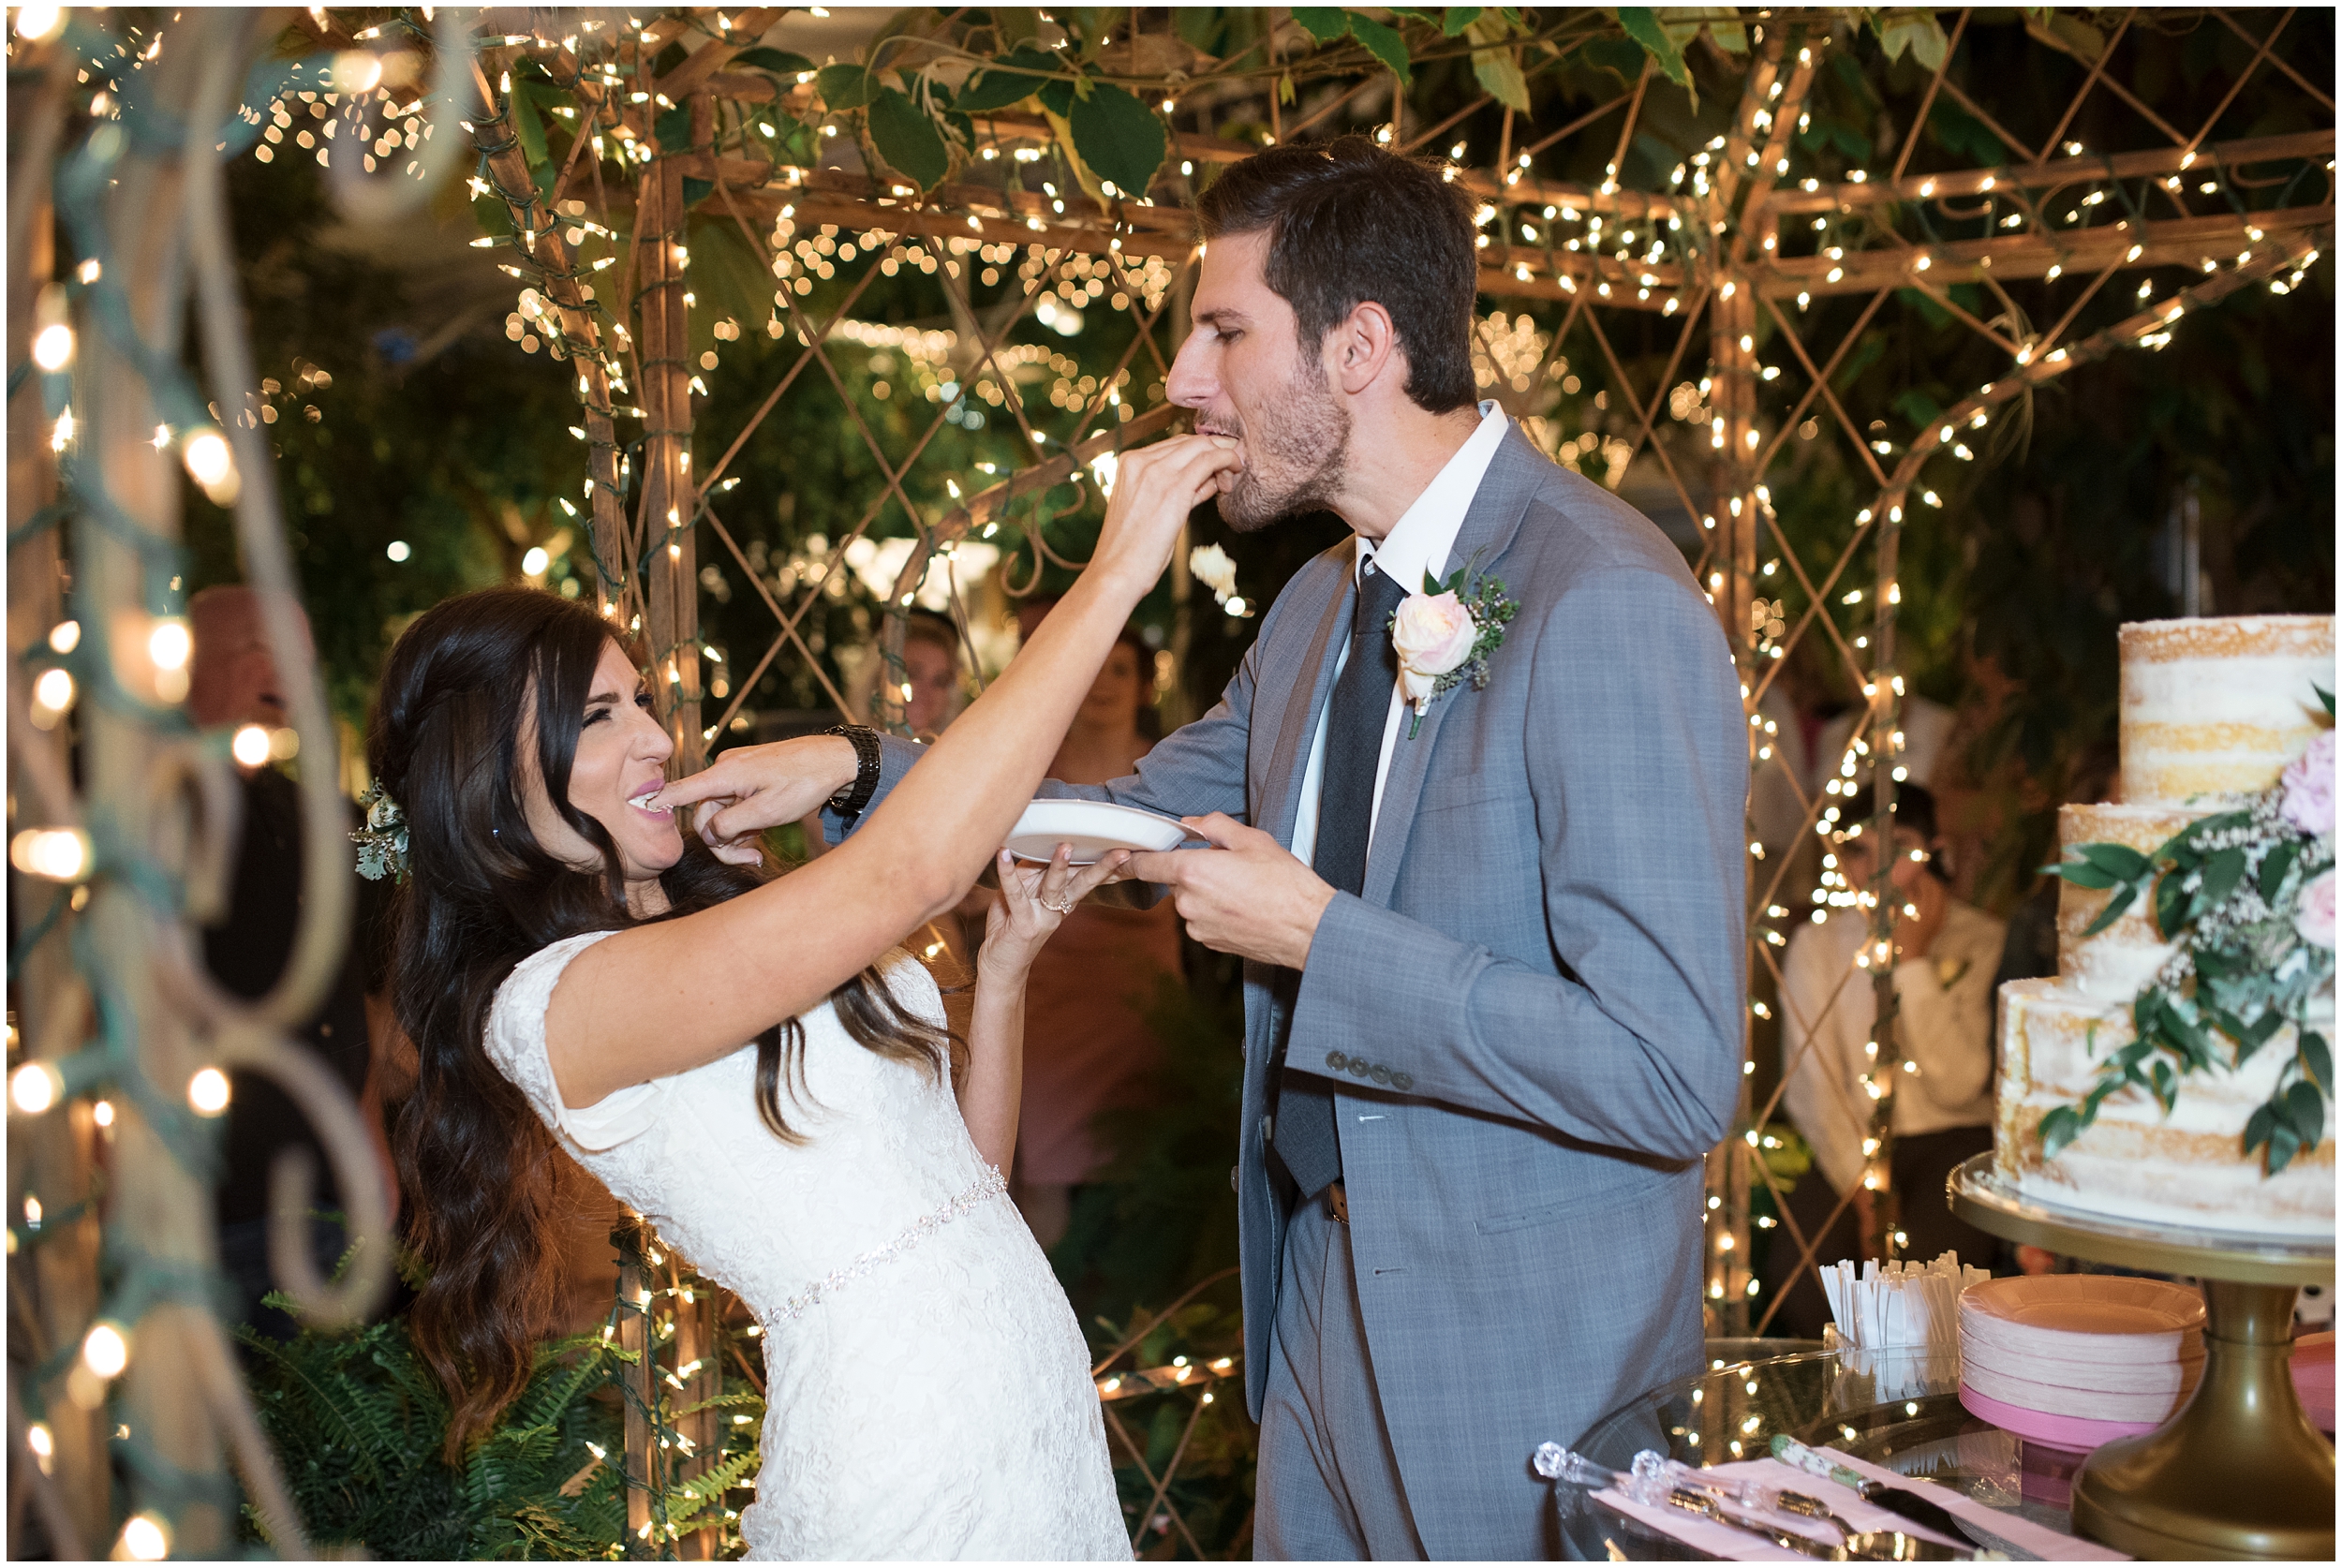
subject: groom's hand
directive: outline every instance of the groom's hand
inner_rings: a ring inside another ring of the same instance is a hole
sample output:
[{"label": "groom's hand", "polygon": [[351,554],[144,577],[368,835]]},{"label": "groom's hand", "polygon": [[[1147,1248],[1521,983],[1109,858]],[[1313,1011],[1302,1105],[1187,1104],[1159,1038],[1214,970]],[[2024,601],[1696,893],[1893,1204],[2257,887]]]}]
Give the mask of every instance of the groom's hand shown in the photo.
[{"label": "groom's hand", "polygon": [[1133,854],[1121,876],[1166,885],[1190,936],[1213,950],[1297,969],[1304,967],[1318,925],[1335,891],[1266,832],[1240,823],[1222,812],[1181,820],[1190,832],[1209,841],[1215,848]]}]

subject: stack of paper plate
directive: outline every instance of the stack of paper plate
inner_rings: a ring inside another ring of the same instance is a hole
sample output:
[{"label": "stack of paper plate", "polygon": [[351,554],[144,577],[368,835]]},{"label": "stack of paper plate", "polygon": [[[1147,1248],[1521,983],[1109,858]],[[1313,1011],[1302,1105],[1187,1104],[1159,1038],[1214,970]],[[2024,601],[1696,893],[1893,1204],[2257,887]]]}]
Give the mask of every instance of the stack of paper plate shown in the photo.
[{"label": "stack of paper plate", "polygon": [[2116,1276],[2068,1275],[2001,1278],[1968,1287],[1960,1297],[1961,1399],[1969,1412],[2021,1438],[2085,1453],[2108,1441],[2153,1430],[2190,1394],[2202,1369],[2204,1307],[2198,1292],[2167,1282]]}]

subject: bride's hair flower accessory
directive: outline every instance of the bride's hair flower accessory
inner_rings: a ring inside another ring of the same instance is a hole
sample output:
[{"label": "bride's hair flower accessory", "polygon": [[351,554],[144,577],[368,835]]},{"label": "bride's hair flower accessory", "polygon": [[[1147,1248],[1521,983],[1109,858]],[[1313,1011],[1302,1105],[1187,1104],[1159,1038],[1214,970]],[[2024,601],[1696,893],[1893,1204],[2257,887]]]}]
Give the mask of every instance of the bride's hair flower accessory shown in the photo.
[{"label": "bride's hair flower accessory", "polygon": [[1389,627],[1406,701],[1415,710],[1407,736],[1413,739],[1431,701],[1468,679],[1475,690],[1485,688],[1488,678],[1487,658],[1503,643],[1505,624],[1517,614],[1518,604],[1505,595],[1505,583],[1494,577],[1474,577],[1470,562],[1444,583],[1427,571],[1420,593],[1409,596],[1393,614]]},{"label": "bride's hair flower accessory", "polygon": [[357,867],[359,874],[374,881],[388,877],[402,883],[408,876],[408,833],[403,811],[377,778],[357,800],[365,810],[365,825],[349,836],[358,848]]}]

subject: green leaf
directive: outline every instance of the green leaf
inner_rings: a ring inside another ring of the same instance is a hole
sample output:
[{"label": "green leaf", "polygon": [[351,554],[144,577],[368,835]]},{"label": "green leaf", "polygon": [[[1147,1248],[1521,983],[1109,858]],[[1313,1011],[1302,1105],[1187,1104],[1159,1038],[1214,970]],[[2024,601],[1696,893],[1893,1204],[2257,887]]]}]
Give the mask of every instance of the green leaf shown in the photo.
[{"label": "green leaf", "polygon": [[2318,694],[2330,718],[2335,717],[2335,692],[2332,689],[2313,684],[2313,688]]},{"label": "green leaf", "polygon": [[2071,1107],[2058,1106],[2044,1114],[2038,1129],[2045,1159],[2053,1159],[2074,1141],[2083,1130],[2084,1124],[2081,1116]]},{"label": "green leaf", "polygon": [[1690,87],[1691,81],[1682,51],[1659,22],[1652,7],[1622,7],[1618,11],[1621,23],[1629,37],[1641,45],[1667,78],[1680,86]]},{"label": "green leaf", "polygon": [[2118,890],[2085,930],[2084,937],[2093,936],[2110,926],[2125,913],[2136,899],[2139,890],[2137,884],[2127,884]]},{"label": "green leaf", "polygon": [[942,181],[949,170],[949,152],[934,122],[903,93],[888,87],[882,90],[868,107],[868,126],[873,143],[890,167],[917,183],[923,190],[931,189]]},{"label": "green leaf", "polygon": [[1877,19],[1875,22],[1883,50],[1890,61],[1897,60],[1907,48],[1917,62],[1931,72],[1943,65],[1948,48],[1948,41],[1939,22],[1931,12],[1904,13],[1892,20]]},{"label": "green leaf", "polygon": [[2127,880],[2086,861],[2063,862],[2051,869],[2063,879],[2082,887],[2099,890],[2114,887]]},{"label": "green leaf", "polygon": [[1043,82],[1034,91],[1046,111],[1061,119],[1069,117],[1077,97],[1077,83],[1069,80],[1058,79]]},{"label": "green leaf", "polygon": [[549,155],[542,123],[531,100],[531,84],[526,77],[515,77],[509,97],[509,112],[513,130],[521,142],[527,165],[533,172],[543,170],[549,163]]},{"label": "green leaf", "polygon": [[2303,846],[2300,840],[2287,840],[2275,847],[2264,860],[2259,881],[2259,890],[2264,901],[2274,905],[2286,876],[2300,854]]},{"label": "green leaf", "polygon": [[2119,881],[2134,881],[2146,875],[2152,868],[2152,862],[2144,855],[2126,846],[2113,843],[2093,843],[2077,847],[2077,851],[2088,862],[2110,873]]},{"label": "green leaf", "polygon": [[1103,180],[1110,180],[1124,198],[1136,199],[1145,196],[1166,154],[1167,141],[1162,122],[1142,101],[1123,89],[1097,83],[1088,97],[1075,101],[1068,117],[1077,154]]},{"label": "green leaf", "polygon": [[[2260,1019],[2234,1036],[2237,1041],[2236,1065],[2239,1069],[2272,1038],[2285,1021],[2279,1013],[2273,1010],[2263,1013]],[[2319,1082],[2331,1088],[2331,1080],[2321,1075]]]},{"label": "green leaf", "polygon": [[2254,1110],[2248,1117],[2244,1132],[2244,1150],[2247,1155],[2266,1142],[2275,1124],[2275,1109],[2273,1104],[2264,1102]]},{"label": "green leaf", "polygon": [[1527,112],[1530,107],[1525,79],[1516,54],[1510,49],[1483,49],[1475,51],[1472,57],[1475,74],[1481,87],[1498,101],[1520,112]]},{"label": "green leaf", "polygon": [[2158,1059],[2153,1065],[2152,1072],[2155,1094],[2167,1117],[2172,1111],[2175,1103],[2177,1085],[2176,1075],[2168,1060]]},{"label": "green leaf", "polygon": [[760,46],[743,51],[733,57],[732,64],[788,75],[800,74],[816,69],[813,63],[803,55],[776,48]]},{"label": "green leaf", "polygon": [[1440,23],[1444,37],[1452,38],[1460,35],[1480,17],[1485,7],[1445,7],[1440,18]]},{"label": "green leaf", "polygon": [[1351,31],[1356,41],[1394,72],[1402,87],[1412,83],[1411,59],[1403,38],[1396,29],[1364,15],[1353,13],[1350,19]]},{"label": "green leaf", "polygon": [[2158,934],[2167,940],[2176,939],[2182,926],[2186,895],[2180,876],[2167,874],[2159,881],[2156,890],[2154,909],[2156,925]]},{"label": "green leaf", "polygon": [[2272,1176],[2281,1173],[2299,1150],[2300,1143],[2297,1134],[2281,1120],[2274,1120],[2268,1132],[2268,1170]]},{"label": "green leaf", "polygon": [[2287,1117],[2305,1147],[2314,1148],[2322,1137],[2324,1123],[2323,1098],[2316,1084],[2297,1080],[2285,1093],[2285,1109]]},{"label": "green leaf", "polygon": [[2246,868],[2246,854],[2243,847],[2232,847],[2215,853],[2205,864],[2199,895],[2199,910],[2215,909],[2226,901],[2242,879]]},{"label": "green leaf", "polygon": [[1290,8],[1293,20],[1299,24],[1320,44],[1332,43],[1350,33],[1350,22],[1341,7],[1295,7]]},{"label": "green leaf", "polygon": [[983,113],[1005,108],[1030,96],[1060,71],[1060,64],[1052,54],[1030,48],[1021,48],[995,61],[994,66],[971,74],[955,97],[953,108],[966,113]]},{"label": "green leaf", "polygon": [[816,79],[817,91],[823,104],[832,111],[847,110],[866,107],[873,100],[880,85],[871,72],[859,63],[827,65],[821,68]]}]

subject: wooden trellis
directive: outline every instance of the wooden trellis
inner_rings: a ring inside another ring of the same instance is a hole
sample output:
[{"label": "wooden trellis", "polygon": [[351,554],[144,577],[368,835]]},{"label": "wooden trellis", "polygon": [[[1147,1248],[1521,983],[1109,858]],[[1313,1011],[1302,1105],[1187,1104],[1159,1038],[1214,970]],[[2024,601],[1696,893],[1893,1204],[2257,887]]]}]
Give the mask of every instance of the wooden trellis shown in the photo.
[{"label": "wooden trellis", "polygon": [[[1794,132],[1828,52],[1852,47],[1831,12],[1793,13],[1749,32],[1754,43],[1730,126],[1660,190],[1628,188],[1618,178],[1653,93],[1672,91],[1650,64],[1628,90],[1549,130],[1505,112],[1496,164],[1450,175],[1482,208],[1484,295],[1566,304],[1526,395],[1502,385],[1492,394],[1522,413],[1580,337],[1625,418],[1612,420],[1631,461],[1647,458],[1702,535],[1695,564],[1734,643],[1752,720],[1752,763],[1766,745],[1759,707],[1787,651],[1818,635],[1866,696],[1857,748],[1887,766],[1900,746],[1895,631],[1897,543],[1907,507],[1934,502],[1924,466],[2034,387],[2119,348],[2155,346],[2187,311],[2305,266],[2333,230],[2332,129],[2216,143],[2209,139],[2255,73],[2332,114],[2331,99],[2273,48],[2293,15],[2210,18],[2253,44],[2252,62],[2193,134],[2167,124],[2109,71],[2132,21],[2127,16],[2038,147],[2009,134],[1951,73],[1971,13],[1948,13],[1949,43],[1884,178],[1796,179]],[[597,484],[599,555],[649,563],[642,591],[657,644],[677,649],[674,732],[686,750],[719,732],[773,661],[789,652],[820,669],[798,628],[822,591],[818,579],[785,606],[751,572],[777,632],[716,723],[700,731],[689,663],[689,522],[703,521],[744,570],[748,560],[713,503],[717,486],[764,414],[808,364],[827,377],[884,478],[850,537],[859,537],[893,500],[918,535],[887,607],[897,658],[901,611],[930,558],[1115,446],[1161,429],[1175,411],[1160,407],[1092,434],[1104,410],[1103,384],[1074,444],[1045,451],[1006,375],[998,377],[1030,466],[945,514],[926,516],[902,483],[941,425],[940,418],[898,462],[890,460],[823,346],[878,268],[817,321],[784,287],[776,308],[801,353],[698,484],[645,491],[630,516]],[[984,182],[985,162],[926,193],[893,176],[732,155],[707,139],[714,113],[694,109],[689,147],[660,147],[636,180],[698,177],[769,263],[762,235],[775,223],[828,224],[898,260],[912,244],[1020,244],[1050,257],[1016,312],[975,346],[987,364],[1070,255],[1153,256],[1192,266],[1191,182],[1164,173],[1147,203],[1048,198]],[[1887,464],[1831,379],[1894,293],[1911,289],[2008,356],[2008,371],[1947,412]],[[1778,523],[1766,484],[1799,428],[1831,430],[1875,490],[1848,541],[1828,560],[1805,561]],[[1763,1105],[1743,1104],[1742,1136],[1711,1158],[1710,1307],[1719,1332],[1747,1328],[1750,1188],[1775,1184],[1756,1146],[1779,1091]],[[746,13],[651,88],[655,100],[771,104],[811,121],[823,117],[815,91],[723,68],[764,29],[765,13]],[[1872,1178],[1887,1186],[1896,1058],[1891,964],[1868,961],[1893,931],[1880,885],[1864,965],[1878,1010]],[[2009,164],[1913,173],[1921,126],[1939,95],[1960,105],[2008,145]],[[2201,280],[2113,325],[2069,340],[2083,309],[2118,273],[2179,265],[2200,270]],[[1752,967],[1777,983],[1790,860],[1751,860]],[[2061,141],[2095,93],[2124,101],[2159,144],[2089,154]],[[1639,386],[1605,319],[1623,311],[1682,318],[1657,381]],[[1608,179],[1595,186],[1538,177],[1535,154],[1578,134],[1611,146]],[[1338,115],[1388,78],[1364,71],[1289,126],[1272,100],[1268,116],[1284,141],[1343,129]],[[2079,287],[2048,331],[2024,333],[2009,287],[2072,274]],[[1821,607],[1867,556],[1874,621],[1859,650]],[[1699,348],[1707,442],[1669,439],[1670,392]],[[976,121],[986,152],[1047,146],[1053,129],[1031,114],[1001,112]],[[1774,636],[1758,561],[1773,551],[1808,604]],[[1756,342],[1777,336],[1803,390],[1776,422]],[[545,39],[488,51],[482,82],[533,52],[563,81],[585,80],[572,54]],[[1176,132],[1170,155],[1188,167],[1242,159],[1256,144]],[[1494,101],[1485,98],[1430,126],[1382,126],[1385,143],[1416,152]],[[637,147],[657,140],[652,113],[604,98],[600,124]],[[556,299],[565,264],[548,222],[514,205]],[[646,312],[633,349],[645,387],[677,325]],[[1671,257],[1601,243],[1604,225],[1672,237]],[[640,62],[681,34],[672,18],[615,48]],[[1162,310],[1133,303],[1141,345],[1160,371]],[[527,189],[509,136],[492,162],[502,189]],[[1831,797],[1799,790],[1806,832],[1829,830]],[[1989,321],[1952,296],[1955,285],[1977,284],[1998,303]],[[1842,238],[1798,255],[1795,225],[1817,221]],[[948,263],[939,274],[971,320],[968,279]],[[884,717],[899,718],[898,664],[881,688]],[[1865,295],[1850,325],[1814,303]],[[1896,1245],[1892,1201],[1878,1205],[1880,1249]],[[1941,237],[1982,214],[1995,225],[1982,237]],[[1816,1242],[1787,1222],[1803,1271]],[[2278,205],[2249,205],[2271,180],[2285,181]],[[2123,214],[2094,221],[2109,192]],[[669,540],[669,567],[645,542]],[[556,196],[585,185],[573,170]]]}]

